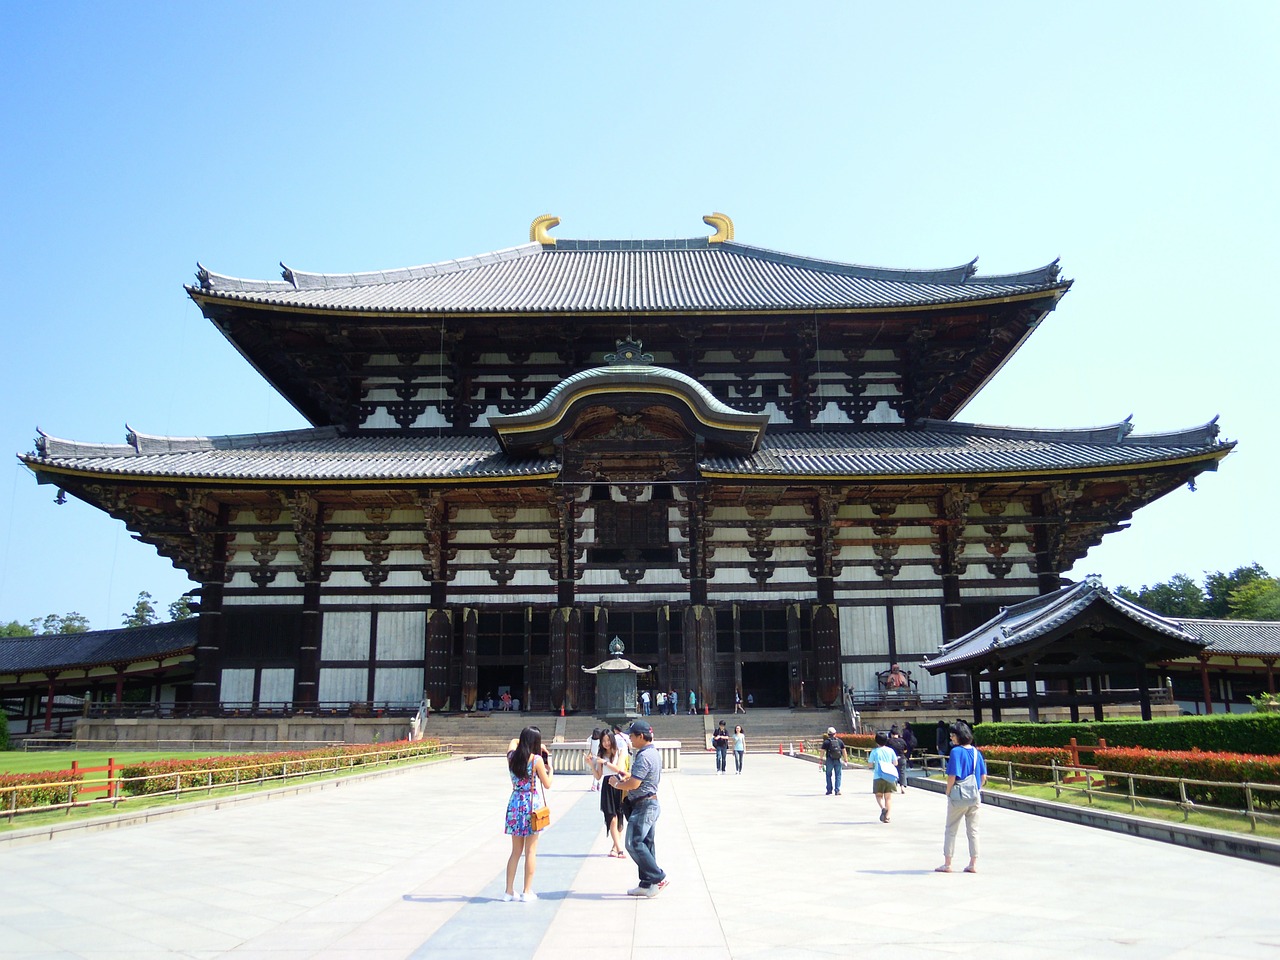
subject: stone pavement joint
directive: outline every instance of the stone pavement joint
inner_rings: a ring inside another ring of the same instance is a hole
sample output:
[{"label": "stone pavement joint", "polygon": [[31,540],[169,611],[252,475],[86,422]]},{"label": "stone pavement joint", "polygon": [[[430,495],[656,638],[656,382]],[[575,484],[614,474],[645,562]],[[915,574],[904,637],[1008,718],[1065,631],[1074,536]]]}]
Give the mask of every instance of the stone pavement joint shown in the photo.
[{"label": "stone pavement joint", "polygon": [[[632,862],[611,858],[597,799],[584,777],[560,777],[549,795],[555,823],[540,841],[535,903],[501,902],[509,840],[501,830],[510,781],[500,757],[428,766],[359,784],[113,830],[64,836],[57,842],[3,848],[0,887],[0,950],[5,960],[199,958],[434,958],[494,956],[557,960],[623,958],[779,960],[842,957],[877,948],[910,958],[1242,958],[1280,949],[1280,872],[1276,867],[990,807],[981,812],[982,854],[977,875],[933,873],[941,858],[944,798],[917,788],[895,796],[891,824],[880,824],[867,770],[846,769],[843,796],[824,796],[821,767],[770,754],[748,754],[743,775],[715,776],[712,756],[692,754],[662,782],[657,858],[674,883],[653,900],[625,896],[637,876]],[[967,857],[961,830],[956,865]]]}]

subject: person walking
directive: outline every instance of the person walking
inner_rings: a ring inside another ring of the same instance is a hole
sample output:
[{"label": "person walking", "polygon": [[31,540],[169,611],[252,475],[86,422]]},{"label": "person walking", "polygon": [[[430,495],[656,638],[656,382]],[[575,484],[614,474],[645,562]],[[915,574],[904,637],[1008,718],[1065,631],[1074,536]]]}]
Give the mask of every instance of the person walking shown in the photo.
[{"label": "person walking", "polygon": [[661,813],[657,795],[661,776],[661,761],[653,742],[653,731],[648,721],[637,719],[626,729],[635,752],[630,771],[625,777],[615,773],[613,786],[629,792],[625,846],[638,868],[639,884],[627,892],[629,896],[651,898],[656,896],[671,883],[665,872],[658,865],[656,859],[656,825]]},{"label": "person walking", "polygon": [[[528,726],[523,729],[518,737],[510,742],[507,757],[512,789],[506,812],[505,833],[511,837],[512,845],[506,868],[506,888],[503,900],[530,902],[538,899],[532,888],[536,867],[536,852],[539,833],[533,829],[532,819],[534,808],[543,804],[535,802],[535,791],[539,783],[544,791],[552,786],[552,774],[548,756],[543,748],[540,729],[536,726]],[[514,891],[515,875],[522,855],[524,859],[523,890],[518,896]]]},{"label": "person walking", "polygon": [[935,743],[937,755],[940,757],[940,768],[945,769],[946,761],[950,751],[950,727],[945,721],[939,720],[936,725],[935,734]]},{"label": "person walking", "polygon": [[742,713],[745,714],[745,709],[743,705],[741,691],[736,689],[734,695],[734,714]]},{"label": "person walking", "polygon": [[947,761],[946,774],[947,813],[944,837],[944,863],[934,870],[944,873],[953,871],[951,866],[960,819],[965,821],[970,863],[963,870],[967,873],[976,873],[976,863],[979,853],[978,818],[981,807],[981,791],[987,783],[987,769],[983,755],[973,744],[972,730],[967,723],[958,720],[951,728],[950,736],[952,745]]},{"label": "person walking", "polygon": [[827,795],[832,795],[834,781],[834,794],[838,796],[841,792],[843,764],[845,753],[844,742],[837,737],[835,727],[828,727],[821,746],[824,756],[824,770]]},{"label": "person walking", "polygon": [[888,746],[892,748],[897,756],[898,780],[898,792],[905,792],[906,775],[905,771],[907,747],[897,725],[893,724],[890,729],[888,736]]},{"label": "person walking", "polygon": [[606,729],[602,733],[597,754],[589,759],[600,781],[600,807],[612,845],[609,857],[626,858],[621,828],[622,820],[622,792],[613,784],[613,774],[627,774],[629,755],[627,749],[620,744],[617,736],[612,730]]},{"label": "person walking", "polygon": [[735,757],[736,771],[739,776],[742,772],[742,767],[745,750],[745,733],[742,725],[736,725],[732,738],[733,746]]},{"label": "person walking", "polygon": [[691,715],[696,715],[697,711],[697,693],[692,689],[690,689],[688,699],[688,713]]},{"label": "person walking", "polygon": [[880,810],[880,822],[890,823],[891,801],[897,787],[898,777],[897,753],[889,744],[889,736],[883,731],[878,731],[875,735],[876,748],[868,754],[868,762],[873,771],[873,793]]},{"label": "person walking", "polygon": [[719,775],[724,775],[727,771],[727,755],[730,744],[730,738],[724,719],[720,721],[712,736],[712,742],[716,755],[716,770]]}]

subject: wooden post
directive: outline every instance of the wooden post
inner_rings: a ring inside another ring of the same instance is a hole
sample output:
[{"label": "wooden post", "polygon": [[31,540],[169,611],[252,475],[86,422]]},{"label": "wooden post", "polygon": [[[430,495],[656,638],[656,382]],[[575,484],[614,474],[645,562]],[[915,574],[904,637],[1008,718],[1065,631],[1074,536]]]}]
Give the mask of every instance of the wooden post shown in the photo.
[{"label": "wooden post", "polygon": [[1200,672],[1202,683],[1203,696],[1205,703],[1205,710],[1206,714],[1213,714],[1213,703],[1210,680],[1208,670],[1207,657],[1199,657]]}]

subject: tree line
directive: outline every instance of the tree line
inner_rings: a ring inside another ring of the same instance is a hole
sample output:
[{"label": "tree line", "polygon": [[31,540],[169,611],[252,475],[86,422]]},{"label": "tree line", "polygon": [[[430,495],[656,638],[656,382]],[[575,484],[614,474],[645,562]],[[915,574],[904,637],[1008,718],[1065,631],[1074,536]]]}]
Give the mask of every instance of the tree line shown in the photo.
[{"label": "tree line", "polygon": [[[0,624],[0,638],[46,635],[62,635],[88,632],[91,628],[88,618],[76,611],[63,614],[51,613],[42,618],[34,618],[26,623],[15,620]],[[152,595],[145,590],[140,592],[132,609],[122,615],[122,627],[140,627],[160,622],[160,615],[152,601]],[[189,605],[190,595],[184,595],[169,604],[167,608],[170,622],[184,620],[195,615]]]},{"label": "tree line", "polygon": [[1167,581],[1142,586],[1138,591],[1122,586],[1115,587],[1115,593],[1161,615],[1189,619],[1280,620],[1280,578],[1272,577],[1258,562],[1228,572],[1206,572],[1201,583],[1186,574],[1176,574]]}]

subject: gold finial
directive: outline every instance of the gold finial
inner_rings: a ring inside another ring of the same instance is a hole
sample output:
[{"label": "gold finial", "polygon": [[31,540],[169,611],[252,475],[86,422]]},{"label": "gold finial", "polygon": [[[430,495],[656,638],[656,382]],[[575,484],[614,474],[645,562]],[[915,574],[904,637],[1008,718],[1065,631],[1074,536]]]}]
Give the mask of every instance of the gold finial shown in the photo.
[{"label": "gold finial", "polygon": [[734,228],[733,221],[726,214],[716,212],[702,218],[705,223],[716,229],[716,234],[708,239],[708,243],[720,243],[734,239]]},{"label": "gold finial", "polygon": [[529,234],[529,240],[540,244],[554,246],[557,240],[549,235],[548,231],[561,223],[560,218],[548,214],[536,217],[531,224]]}]

